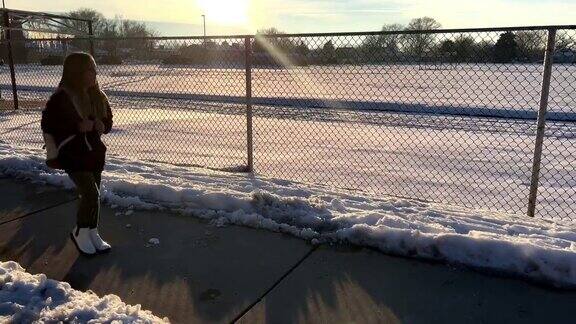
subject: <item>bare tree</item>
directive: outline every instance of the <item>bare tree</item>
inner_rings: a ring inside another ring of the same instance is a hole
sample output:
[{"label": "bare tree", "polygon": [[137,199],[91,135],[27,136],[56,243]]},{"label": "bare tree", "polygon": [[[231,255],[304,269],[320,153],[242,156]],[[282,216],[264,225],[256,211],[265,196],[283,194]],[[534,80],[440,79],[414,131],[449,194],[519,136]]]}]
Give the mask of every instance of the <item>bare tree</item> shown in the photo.
[{"label": "bare tree", "polygon": [[521,31],[516,33],[516,38],[515,38],[518,48],[518,55],[521,60],[531,62],[542,60],[546,44],[546,31]]},{"label": "bare tree", "polygon": [[[371,35],[366,37],[360,46],[364,62],[376,63],[388,61],[396,61],[398,58],[399,48],[399,44],[401,36],[400,34],[383,34],[379,35]],[[398,24],[387,24],[382,27],[381,31],[385,32],[402,31],[405,26]]]},{"label": "bare tree", "polygon": [[[112,19],[107,19],[100,13],[91,9],[80,9],[69,12],[68,16],[81,19],[92,20],[93,28],[93,32],[96,37],[111,38],[117,38],[130,37],[145,38],[155,36],[156,32],[148,27],[145,23],[122,19],[119,15]],[[98,56],[100,51],[104,51],[109,56],[116,56],[121,54],[120,49],[130,51],[138,55],[145,55],[145,50],[151,49],[154,45],[152,40],[128,40],[124,41],[107,39],[107,40],[96,42],[96,55]],[[67,25],[80,29],[83,28],[87,31],[86,22],[70,20]],[[73,44],[80,49],[87,50],[88,46],[87,42],[79,42],[75,41]],[[70,31],[65,28],[61,32],[66,33]]]},{"label": "bare tree", "polygon": [[576,34],[571,37],[565,30],[557,33],[556,38],[556,49],[560,50],[565,49],[576,49]]},{"label": "bare tree", "polygon": [[[78,19],[90,20],[92,21],[93,31],[96,36],[100,36],[103,27],[106,23],[106,18],[100,13],[95,10],[86,8],[75,10],[68,13],[67,16]],[[88,34],[88,26],[87,22],[83,21],[75,20],[66,20],[66,25],[70,27],[62,27],[60,30],[61,33],[76,35],[81,31],[86,34]]]},{"label": "bare tree", "polygon": [[263,37],[263,35],[273,36],[276,35],[282,35],[286,33],[281,31],[274,27],[270,27],[272,28],[261,29],[257,31],[255,43],[253,49],[255,52],[270,51],[279,51],[286,54],[294,51],[298,46],[290,38],[284,37]]},{"label": "bare tree", "polygon": [[[434,46],[435,40],[435,34],[417,33],[415,34],[407,34],[403,36],[404,41],[403,46],[406,53],[411,56],[422,58],[426,56],[426,54],[430,53]],[[441,28],[441,24],[433,18],[427,17],[422,17],[420,18],[416,18],[410,21],[406,28],[409,31],[418,31],[435,30]]]}]

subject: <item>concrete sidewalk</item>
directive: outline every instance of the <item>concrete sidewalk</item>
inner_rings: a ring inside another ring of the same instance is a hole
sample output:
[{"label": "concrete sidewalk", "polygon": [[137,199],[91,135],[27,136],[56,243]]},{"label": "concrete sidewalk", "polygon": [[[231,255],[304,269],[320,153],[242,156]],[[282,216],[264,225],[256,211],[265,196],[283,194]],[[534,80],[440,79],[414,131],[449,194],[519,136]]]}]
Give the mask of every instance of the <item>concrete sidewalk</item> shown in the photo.
[{"label": "concrete sidewalk", "polygon": [[[71,192],[4,178],[0,180],[0,260],[16,260],[31,273],[46,273],[51,278],[68,282],[76,289],[93,291],[100,295],[114,293],[130,304],[140,304],[160,317],[167,316],[175,323],[230,322],[237,319],[243,323],[472,323],[555,323],[572,321],[571,307],[576,303],[576,292],[550,290],[518,280],[494,277],[445,265],[387,256],[371,250],[323,246],[316,248],[302,240],[277,233],[235,226],[217,228],[204,221],[165,212],[137,211],[130,215],[116,215],[117,210],[103,207],[100,232],[114,247],[111,253],[91,258],[80,256],[67,235],[74,224],[75,203]],[[159,238],[160,245],[149,245],[149,238]]]},{"label": "concrete sidewalk", "polygon": [[28,182],[18,181],[4,177],[0,177],[0,225],[4,222],[52,207],[64,203],[72,201],[77,196],[71,191],[64,191],[55,187],[49,186],[39,186]]}]

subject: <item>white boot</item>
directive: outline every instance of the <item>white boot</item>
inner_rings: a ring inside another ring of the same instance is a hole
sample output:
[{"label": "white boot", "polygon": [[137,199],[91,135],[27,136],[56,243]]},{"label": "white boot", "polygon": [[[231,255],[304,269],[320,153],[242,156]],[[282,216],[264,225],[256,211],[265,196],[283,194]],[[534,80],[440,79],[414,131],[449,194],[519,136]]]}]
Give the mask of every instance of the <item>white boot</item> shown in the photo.
[{"label": "white boot", "polygon": [[90,234],[91,242],[98,252],[102,252],[107,251],[111,249],[111,245],[104,241],[103,240],[100,236],[97,228],[93,228],[95,229],[90,229]]},{"label": "white boot", "polygon": [[96,253],[96,249],[93,244],[90,235],[90,228],[81,228],[75,227],[72,233],[71,232],[71,237],[79,251],[87,255],[92,255]]}]

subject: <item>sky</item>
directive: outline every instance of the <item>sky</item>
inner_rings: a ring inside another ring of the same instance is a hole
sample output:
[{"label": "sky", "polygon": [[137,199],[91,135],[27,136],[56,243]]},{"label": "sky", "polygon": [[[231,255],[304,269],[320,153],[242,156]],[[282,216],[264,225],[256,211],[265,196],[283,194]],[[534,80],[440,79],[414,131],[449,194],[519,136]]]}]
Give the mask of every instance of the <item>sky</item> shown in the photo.
[{"label": "sky", "polygon": [[369,31],[379,30],[383,24],[399,23],[405,24],[413,18],[425,16],[433,17],[441,23],[444,28],[490,27],[531,25],[576,24],[576,0],[420,0],[166,0],[5,0],[7,7],[15,9],[61,13],[80,8],[92,8],[111,18],[116,16],[145,22],[158,31],[160,35],[202,35],[202,14],[206,15],[207,35],[226,34],[241,34],[252,33],[261,28],[274,27],[289,33],[314,32]]}]

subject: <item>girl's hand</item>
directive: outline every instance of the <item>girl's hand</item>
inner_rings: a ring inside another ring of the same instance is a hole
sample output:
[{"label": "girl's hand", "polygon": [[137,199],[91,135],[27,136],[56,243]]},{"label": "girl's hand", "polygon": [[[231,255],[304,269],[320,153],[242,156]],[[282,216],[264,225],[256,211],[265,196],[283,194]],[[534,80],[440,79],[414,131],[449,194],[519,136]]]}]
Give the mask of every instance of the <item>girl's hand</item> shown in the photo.
[{"label": "girl's hand", "polygon": [[94,129],[99,133],[97,134],[101,135],[103,134],[105,130],[105,126],[104,124],[101,120],[97,119],[94,122]]},{"label": "girl's hand", "polygon": [[94,121],[88,120],[82,120],[78,125],[78,130],[81,132],[89,132],[93,130],[94,128]]}]

